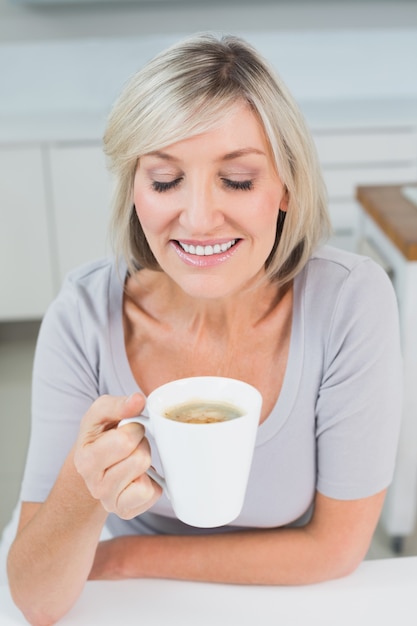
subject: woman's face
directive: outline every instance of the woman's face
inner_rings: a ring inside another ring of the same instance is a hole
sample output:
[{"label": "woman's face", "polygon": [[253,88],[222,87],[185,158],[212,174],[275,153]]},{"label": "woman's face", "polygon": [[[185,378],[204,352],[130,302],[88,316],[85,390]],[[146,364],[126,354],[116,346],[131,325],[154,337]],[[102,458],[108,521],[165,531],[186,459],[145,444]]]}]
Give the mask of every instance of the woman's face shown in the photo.
[{"label": "woman's face", "polygon": [[286,201],[283,185],[275,170],[266,138],[262,127],[249,107],[239,104],[222,124],[212,130],[145,155],[139,159],[134,182],[134,201],[138,217],[150,247],[161,268],[180,288],[191,296],[203,298],[221,298],[236,293],[264,272],[264,266],[274,244],[279,208],[286,211]]}]

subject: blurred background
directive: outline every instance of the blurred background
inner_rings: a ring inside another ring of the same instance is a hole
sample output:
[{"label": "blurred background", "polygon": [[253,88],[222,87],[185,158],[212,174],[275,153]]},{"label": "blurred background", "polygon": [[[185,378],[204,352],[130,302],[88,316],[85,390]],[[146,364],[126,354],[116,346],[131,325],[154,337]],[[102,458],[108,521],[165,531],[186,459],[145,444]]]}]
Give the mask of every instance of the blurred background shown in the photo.
[{"label": "blurred background", "polygon": [[[62,1],[0,0],[0,473],[0,533],[17,503],[30,427],[30,379],[34,347],[41,318],[69,268],[109,253],[106,233],[112,185],[101,150],[101,139],[108,110],[127,78],[157,52],[187,34],[205,30],[242,35],[252,42],[272,63],[295,95],[314,134],[328,188],[335,245],[354,250],[358,247],[360,208],[354,195],[357,185],[417,182],[417,1],[267,0],[152,0]],[[380,557],[394,553],[381,532],[372,554]],[[417,554],[414,525],[405,542],[405,551]]]}]

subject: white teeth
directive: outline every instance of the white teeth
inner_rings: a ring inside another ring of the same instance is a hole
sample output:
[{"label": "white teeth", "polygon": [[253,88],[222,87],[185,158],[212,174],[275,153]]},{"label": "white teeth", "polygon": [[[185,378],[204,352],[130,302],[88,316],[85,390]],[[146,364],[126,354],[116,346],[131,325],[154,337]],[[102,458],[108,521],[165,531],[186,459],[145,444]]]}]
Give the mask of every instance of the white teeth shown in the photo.
[{"label": "white teeth", "polygon": [[204,246],[200,245],[195,246],[191,244],[185,244],[180,241],[178,242],[185,252],[201,256],[210,256],[214,254],[218,254],[226,251],[230,248],[236,243],[235,238],[226,243],[221,244],[209,245]]}]

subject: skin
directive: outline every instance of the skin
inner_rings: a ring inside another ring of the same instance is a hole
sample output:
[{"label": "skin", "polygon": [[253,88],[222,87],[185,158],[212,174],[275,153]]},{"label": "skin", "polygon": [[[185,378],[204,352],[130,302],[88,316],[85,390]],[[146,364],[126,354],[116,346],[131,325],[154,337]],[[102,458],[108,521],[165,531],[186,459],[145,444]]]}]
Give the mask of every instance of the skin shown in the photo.
[{"label": "skin", "polygon": [[[279,208],[287,210],[286,190],[275,170],[261,126],[249,109],[240,103],[220,128],[175,144],[140,159],[135,177],[134,198],[139,220],[163,272],[145,270],[127,280],[124,307],[124,324],[126,351],[134,377],[146,395],[159,384],[184,376],[216,374],[240,378],[258,387],[264,398],[261,422],[267,418],[280,392],[288,357],[292,312],[292,286],[281,289],[263,280],[265,261],[271,251]],[[120,429],[114,428],[120,419],[138,414],[143,408],[145,400],[139,392],[128,398],[104,396],[97,399],[81,421],[79,435],[45,503],[23,503],[18,533],[9,555],[8,568],[11,593],[28,620],[37,626],[52,624],[69,610],[81,592],[86,580],[148,577],[249,584],[305,584],[343,576],[354,570],[365,556],[380,514],[385,492],[355,501],[339,501],[316,493],[313,517],[305,527],[258,530],[202,536],[180,536],[122,537],[99,543],[100,533],[110,510],[126,520],[150,508],[162,494],[160,489],[145,473],[152,461],[142,425],[132,423]],[[187,253],[187,246],[220,246],[232,241],[235,245],[214,255],[203,256]]]}]

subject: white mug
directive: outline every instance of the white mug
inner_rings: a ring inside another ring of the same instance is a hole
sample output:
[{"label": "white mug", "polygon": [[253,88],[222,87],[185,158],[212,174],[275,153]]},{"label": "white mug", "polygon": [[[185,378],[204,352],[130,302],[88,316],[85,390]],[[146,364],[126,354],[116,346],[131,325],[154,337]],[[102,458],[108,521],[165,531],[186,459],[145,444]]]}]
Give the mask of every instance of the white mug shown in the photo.
[{"label": "white mug", "polygon": [[[259,391],[245,382],[225,377],[205,376],[175,380],[156,388],[147,398],[146,407],[150,417],[139,416],[122,420],[118,426],[134,421],[143,424],[154,437],[161,460],[164,476],[160,476],[152,469],[147,472],[164,488],[178,518],[189,525],[206,528],[222,526],[236,519],[242,509],[254,450],[262,403],[262,397]],[[194,401],[213,402],[235,406],[242,413],[237,417],[214,423],[188,423],[166,418],[167,410],[177,405]]]}]

